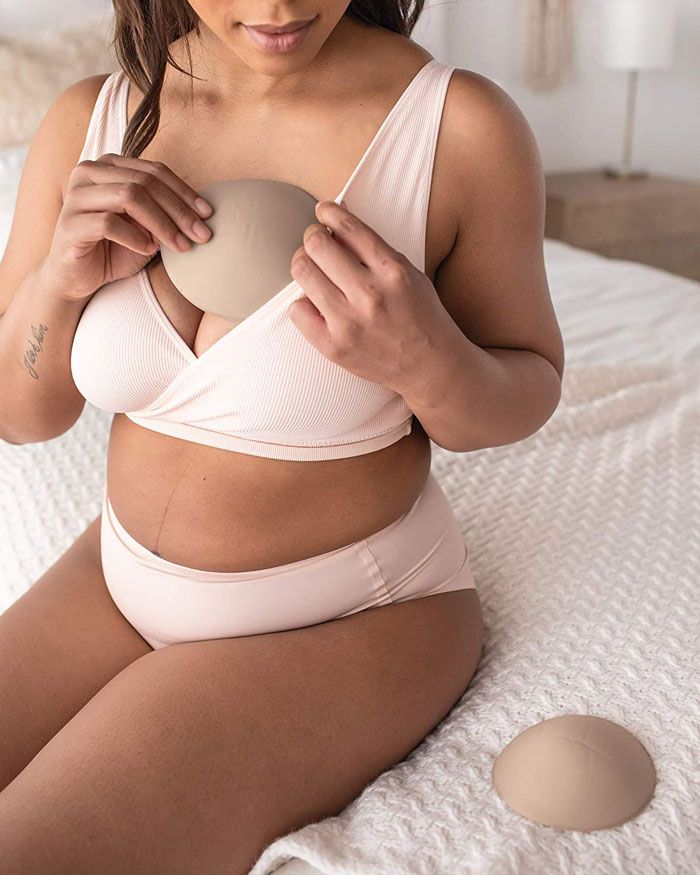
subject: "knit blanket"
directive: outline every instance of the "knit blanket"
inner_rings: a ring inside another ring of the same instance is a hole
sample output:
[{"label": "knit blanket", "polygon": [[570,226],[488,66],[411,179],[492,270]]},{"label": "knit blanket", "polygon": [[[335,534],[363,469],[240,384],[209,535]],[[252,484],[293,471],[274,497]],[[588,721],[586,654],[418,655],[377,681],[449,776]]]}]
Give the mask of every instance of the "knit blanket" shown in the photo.
[{"label": "knit blanket", "polygon": [[[700,367],[661,364],[575,364],[566,369],[560,408],[540,432],[517,444],[458,455],[435,448],[433,470],[452,501],[468,543],[487,630],[485,650],[473,682],[455,708],[409,757],[373,782],[341,814],[279,838],[263,852],[250,875],[266,875],[292,856],[308,862],[327,875],[532,875],[593,872],[608,875],[692,875],[700,863],[700,785],[697,762],[700,745],[700,609]],[[540,720],[568,713],[594,714],[615,721],[635,733],[653,758],[659,779],[653,800],[639,816],[620,827],[590,833],[562,831],[532,823],[506,807],[490,783],[493,760],[513,736]]]},{"label": "knit blanket", "polygon": [[[691,875],[700,859],[700,783],[696,763],[700,740],[700,614],[697,597],[700,574],[700,363],[667,361],[648,363],[569,363],[565,372],[562,401],[542,430],[520,443],[458,455],[433,445],[433,471],[451,500],[467,542],[484,612],[487,640],[479,667],[466,693],[436,729],[406,759],[371,783],[342,813],[279,838],[262,852],[250,875],[267,875],[292,857],[312,864],[327,875],[455,875],[533,875],[580,872]],[[654,799],[637,818],[619,827],[587,834],[561,831],[531,823],[507,807],[493,790],[490,776],[494,758],[512,737],[535,722],[565,713],[595,714],[618,722],[639,737],[654,760],[659,778]],[[7,607],[66,549],[100,509],[110,417],[87,404],[81,418],[67,434],[43,444],[0,445],[0,611]]]}]

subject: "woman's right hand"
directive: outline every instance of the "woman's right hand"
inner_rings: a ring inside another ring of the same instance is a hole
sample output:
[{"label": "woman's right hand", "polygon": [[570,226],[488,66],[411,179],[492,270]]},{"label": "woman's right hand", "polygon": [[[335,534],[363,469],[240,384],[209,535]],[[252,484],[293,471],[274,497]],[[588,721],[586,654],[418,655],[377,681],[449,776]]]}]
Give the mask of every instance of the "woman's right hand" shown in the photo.
[{"label": "woman's right hand", "polygon": [[194,242],[206,242],[212,233],[202,219],[211,216],[212,207],[164,164],[137,158],[127,158],[114,154],[104,154],[99,159],[82,161],[72,171],[49,251],[43,265],[59,298],[74,302],[88,297],[106,283],[135,274],[147,264],[162,244],[179,252],[188,250]]}]

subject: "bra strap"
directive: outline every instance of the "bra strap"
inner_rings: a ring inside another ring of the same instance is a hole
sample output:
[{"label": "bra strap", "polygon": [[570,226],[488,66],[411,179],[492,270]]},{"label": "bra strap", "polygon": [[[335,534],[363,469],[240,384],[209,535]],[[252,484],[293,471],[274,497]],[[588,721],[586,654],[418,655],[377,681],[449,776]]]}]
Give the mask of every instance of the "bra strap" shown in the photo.
[{"label": "bra strap", "polygon": [[103,154],[108,153],[122,154],[121,146],[124,132],[123,120],[126,110],[125,101],[128,90],[128,80],[125,73],[120,70],[109,75],[105,80],[98,94],[89,123],[79,161],[86,160],[95,160]]},{"label": "bra strap", "polygon": [[374,229],[394,248],[402,252],[420,269],[424,270],[427,215],[438,136],[449,82],[455,66],[441,61],[433,61],[385,132],[382,140],[365,162],[346,195],[347,207]]}]

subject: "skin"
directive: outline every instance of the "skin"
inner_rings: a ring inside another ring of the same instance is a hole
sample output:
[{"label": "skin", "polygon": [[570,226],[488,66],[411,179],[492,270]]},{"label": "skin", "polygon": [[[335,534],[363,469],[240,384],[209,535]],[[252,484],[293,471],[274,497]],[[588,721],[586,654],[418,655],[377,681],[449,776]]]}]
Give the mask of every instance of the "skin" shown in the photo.
[{"label": "skin", "polygon": [[[476,670],[483,643],[483,619],[477,592],[465,589],[391,605],[304,629],[152,649],[117,610],[106,589],[100,563],[98,516],[67,551],[0,619],[0,852],[4,873],[245,872],[275,836],[343,809],[368,782],[408,754],[459,700]],[[304,558],[365,537],[403,514],[421,491],[430,466],[430,439],[457,453],[519,440],[542,427],[558,403],[564,356],[546,282],[542,249],[544,202],[542,174],[534,138],[516,106],[496,85],[472,72],[457,69],[450,82],[436,154],[427,229],[425,274],[409,264],[348,210],[322,203],[294,259],[305,295],[289,315],[311,342],[349,368],[399,388],[416,416],[412,433],[384,450],[348,459],[303,463],[259,458],[185,442],[139,428],[124,416],[114,415],[108,454],[108,491],[119,520],[136,539],[175,563],[215,570],[258,569]],[[251,43],[236,22],[261,22],[272,16],[258,4],[203,0],[192,5],[204,23],[202,41],[193,47],[193,103],[187,78],[169,68],[164,88],[162,127],[136,164],[114,157],[75,167],[102,76],[78,83],[58,99],[37,135],[24,171],[10,242],[0,269],[0,341],[41,322],[48,328],[31,368],[19,360],[10,376],[41,391],[58,365],[49,332],[76,320],[96,285],[147,265],[163,313],[198,356],[232,326],[192,306],[168,283],[152,244],[177,246],[176,233],[191,235],[198,217],[194,192],[216,178],[258,176],[296,183],[322,200],[338,193],[384,117],[429,54],[409,40],[343,18],[347,2],[290,4],[277,21],[320,15],[315,29],[297,54],[268,57]],[[62,386],[62,418],[31,434],[61,434],[79,416],[84,403],[74,386]],[[370,295],[360,263],[374,251]],[[402,365],[386,370],[390,358],[370,353],[391,348]],[[400,358],[400,338],[413,340],[413,357]],[[377,319],[390,298],[393,319]],[[129,113],[140,97],[131,87]],[[351,325],[355,344],[343,342]],[[308,245],[316,230],[322,246]],[[181,42],[172,52],[184,61]],[[418,294],[425,309],[411,307]]]}]

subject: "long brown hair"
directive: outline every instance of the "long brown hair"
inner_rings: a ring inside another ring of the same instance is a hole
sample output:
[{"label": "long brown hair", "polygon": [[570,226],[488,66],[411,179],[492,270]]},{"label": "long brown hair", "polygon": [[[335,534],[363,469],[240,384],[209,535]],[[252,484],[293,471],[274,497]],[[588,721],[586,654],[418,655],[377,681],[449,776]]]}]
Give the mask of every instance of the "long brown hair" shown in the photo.
[{"label": "long brown hair", "polygon": [[[192,78],[192,71],[183,69],[171,55],[169,44],[194,30],[199,35],[198,18],[186,0],[113,0],[115,15],[114,44],[116,56],[121,67],[144,95],[129,121],[122,145],[123,155],[137,158],[155,136],[160,120],[160,96],[166,70],[168,64]],[[363,22],[409,37],[423,9],[424,0],[351,0],[345,14]],[[190,67],[189,43],[186,44]]]}]

